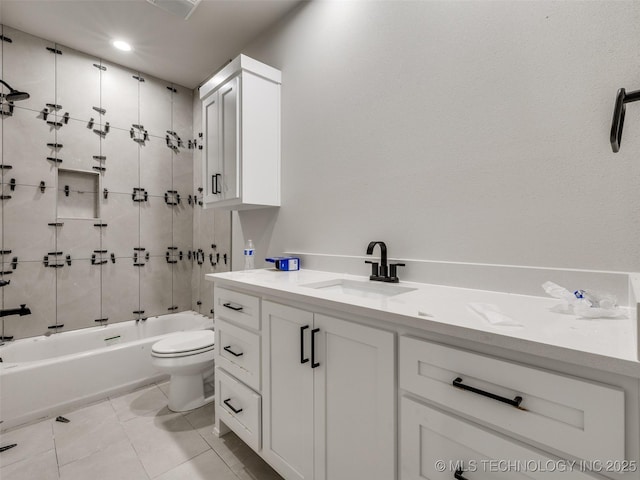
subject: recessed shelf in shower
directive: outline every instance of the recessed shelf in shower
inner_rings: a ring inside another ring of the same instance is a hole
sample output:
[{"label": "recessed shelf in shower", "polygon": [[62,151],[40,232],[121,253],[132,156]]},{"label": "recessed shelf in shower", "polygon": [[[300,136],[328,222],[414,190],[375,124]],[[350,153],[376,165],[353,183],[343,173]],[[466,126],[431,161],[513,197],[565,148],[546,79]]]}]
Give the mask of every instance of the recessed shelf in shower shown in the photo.
[{"label": "recessed shelf in shower", "polygon": [[100,214],[99,209],[100,175],[96,172],[91,172],[79,170],[72,170],[59,168],[58,173],[57,212],[57,218],[86,219],[96,220]]}]

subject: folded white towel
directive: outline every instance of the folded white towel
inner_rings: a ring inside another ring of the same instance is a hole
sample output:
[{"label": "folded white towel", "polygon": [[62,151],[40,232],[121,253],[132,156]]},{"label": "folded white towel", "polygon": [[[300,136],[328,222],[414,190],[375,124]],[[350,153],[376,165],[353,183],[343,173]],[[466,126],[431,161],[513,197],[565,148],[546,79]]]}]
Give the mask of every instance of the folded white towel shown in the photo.
[{"label": "folded white towel", "polygon": [[494,304],[482,303],[474,303],[476,302],[467,304],[469,309],[486,320],[492,325],[499,326],[506,326],[523,327],[523,325],[514,320],[500,311],[499,307]]}]

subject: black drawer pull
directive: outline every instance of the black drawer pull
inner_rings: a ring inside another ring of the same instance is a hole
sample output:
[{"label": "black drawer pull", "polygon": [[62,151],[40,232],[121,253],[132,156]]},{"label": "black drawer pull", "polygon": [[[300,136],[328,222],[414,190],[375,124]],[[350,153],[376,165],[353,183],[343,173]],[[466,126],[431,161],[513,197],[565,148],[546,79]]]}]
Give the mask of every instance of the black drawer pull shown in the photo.
[{"label": "black drawer pull", "polygon": [[224,347],[223,348],[223,349],[236,357],[239,357],[243,355],[243,352],[237,353],[232,350],[231,349],[231,345],[229,345]]},{"label": "black drawer pull", "polygon": [[230,398],[227,399],[222,402],[227,406],[236,414],[237,414],[243,411],[243,409],[242,408],[238,409],[236,409],[228,402],[232,399]]},{"label": "black drawer pull", "polygon": [[463,475],[464,471],[463,472],[462,468],[458,468],[455,472],[454,474],[454,478],[457,480],[468,480],[466,476],[465,478]]},{"label": "black drawer pull", "polygon": [[309,328],[309,325],[305,325],[300,327],[300,363],[303,364],[309,362],[309,358],[305,358],[304,353],[304,331]]},{"label": "black drawer pull", "polygon": [[222,305],[225,307],[231,309],[235,311],[241,311],[243,310],[243,306],[235,304],[229,302]]},{"label": "black drawer pull", "polygon": [[512,400],[508,398],[504,397],[488,392],[466,385],[462,383],[462,378],[458,377],[452,381],[452,385],[455,387],[493,399],[510,405],[519,408],[521,403],[523,399],[521,396],[517,396]]},{"label": "black drawer pull", "polygon": [[316,368],[321,365],[320,364],[320,363],[315,361],[315,334],[321,330],[318,328],[316,328],[311,331],[311,368]]}]

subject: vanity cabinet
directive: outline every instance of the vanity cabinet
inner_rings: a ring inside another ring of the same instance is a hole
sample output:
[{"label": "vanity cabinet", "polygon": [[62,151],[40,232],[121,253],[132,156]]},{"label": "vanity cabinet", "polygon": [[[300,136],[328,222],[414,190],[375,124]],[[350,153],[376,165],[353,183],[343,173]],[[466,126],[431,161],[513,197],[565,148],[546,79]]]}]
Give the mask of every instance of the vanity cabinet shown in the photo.
[{"label": "vanity cabinet", "polygon": [[235,273],[214,274],[215,285],[217,394],[216,401],[216,431],[221,435],[230,428],[287,480],[436,480],[443,479],[476,480],[499,478],[517,479],[640,480],[640,383],[637,373],[602,369],[590,364],[588,354],[584,363],[562,360],[431,331],[428,324],[408,325],[400,315],[351,303],[298,292],[291,284],[315,284],[313,272]]},{"label": "vanity cabinet", "polygon": [[218,434],[224,434],[228,428],[232,430],[248,445],[256,451],[260,452],[262,439],[261,372],[260,299],[255,296],[215,286],[214,291],[214,302],[216,339],[214,352],[215,370],[215,394],[216,412],[215,429]]},{"label": "vanity cabinet", "polygon": [[263,330],[263,398],[264,458],[289,480],[298,479],[334,480],[359,478],[389,480],[395,477],[394,347],[394,333],[340,319],[263,300],[262,308]]},{"label": "vanity cabinet", "polygon": [[[625,397],[623,389],[495,358],[408,336],[401,336],[399,342],[399,386],[401,390],[401,480],[452,478],[458,467],[463,479],[490,478],[498,473],[506,474],[511,478],[539,478],[534,469],[563,468],[573,462],[573,472],[564,474],[577,479],[593,478],[582,471],[590,463],[625,459]],[[524,445],[520,441],[538,445],[543,451]]]},{"label": "vanity cabinet", "polygon": [[281,73],[275,69],[241,54],[200,88],[200,98],[202,102],[203,134],[203,167],[204,207],[221,207],[233,209],[246,209],[280,205],[280,91]]}]

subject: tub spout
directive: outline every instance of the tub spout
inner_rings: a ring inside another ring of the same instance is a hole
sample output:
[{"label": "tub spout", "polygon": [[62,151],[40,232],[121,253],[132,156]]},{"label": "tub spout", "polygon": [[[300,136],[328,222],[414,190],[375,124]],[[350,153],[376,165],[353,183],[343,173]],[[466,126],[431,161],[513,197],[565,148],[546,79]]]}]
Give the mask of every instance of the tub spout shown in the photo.
[{"label": "tub spout", "polygon": [[26,304],[21,304],[19,308],[7,309],[1,309],[0,312],[0,317],[3,317],[13,315],[17,315],[22,316],[29,315],[31,314],[31,310],[27,307],[26,308]]}]

